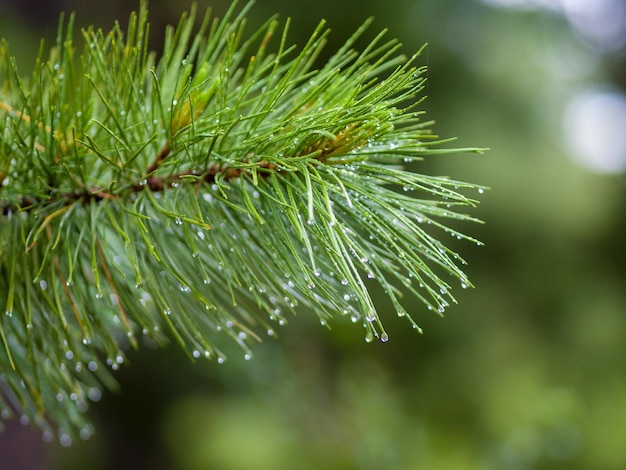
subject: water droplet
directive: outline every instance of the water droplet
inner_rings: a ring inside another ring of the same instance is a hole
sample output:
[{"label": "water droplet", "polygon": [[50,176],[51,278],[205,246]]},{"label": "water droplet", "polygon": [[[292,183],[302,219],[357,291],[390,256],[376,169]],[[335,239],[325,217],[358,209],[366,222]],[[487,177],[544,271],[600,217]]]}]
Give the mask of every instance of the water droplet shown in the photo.
[{"label": "water droplet", "polygon": [[94,361],[90,361],[88,364],[88,369],[93,372],[94,371],[96,371],[98,367],[97,363]]},{"label": "water droplet", "polygon": [[198,350],[194,350],[192,353],[192,356],[195,358],[199,358],[201,354],[200,353]]},{"label": "water droplet", "polygon": [[247,353],[244,355],[244,359],[247,361],[251,359],[252,357],[253,356],[249,353]]},{"label": "water droplet", "polygon": [[225,362],[225,358],[220,356],[220,357],[217,358],[217,362],[220,364],[223,364]]},{"label": "water droplet", "polygon": [[67,434],[61,434],[59,438],[59,442],[62,447],[67,447],[71,446],[72,442],[71,436]]},{"label": "water droplet", "polygon": [[20,416],[20,423],[25,426],[29,424],[30,423],[30,419],[27,415],[24,415]]},{"label": "water droplet", "polygon": [[373,341],[373,338],[374,336],[372,331],[368,331],[365,337],[365,341],[368,342],[368,343]]},{"label": "water droplet", "polygon": [[478,192],[481,194],[483,194],[485,192],[484,188],[478,188]]},{"label": "water droplet", "polygon": [[80,430],[79,435],[82,440],[87,440],[93,435],[94,429],[92,425],[88,424],[87,424]]},{"label": "water droplet", "polygon": [[87,395],[89,399],[93,402],[96,402],[100,400],[102,396],[101,390],[95,387],[93,387],[88,390]]},{"label": "water droplet", "polygon": [[171,310],[169,309],[165,309],[163,312],[164,314],[168,316],[171,315]]},{"label": "water droplet", "polygon": [[66,350],[65,356],[67,360],[72,360],[74,356],[73,352],[69,350],[67,352]]},{"label": "water droplet", "polygon": [[376,320],[376,316],[374,312],[370,312],[365,318],[367,322],[374,322]]},{"label": "water droplet", "polygon": [[341,282],[341,284],[345,286],[346,285],[348,285],[348,280],[346,279],[342,279]]},{"label": "water droplet", "polygon": [[274,336],[275,333],[273,329],[268,329],[267,331],[267,335],[270,336]]},{"label": "water droplet", "polygon": [[380,337],[381,342],[387,342],[389,338],[388,337],[387,333],[383,332]]},{"label": "water droplet", "polygon": [[175,219],[175,223],[178,225],[182,225],[182,221],[180,217],[176,217]]},{"label": "water droplet", "polygon": [[5,315],[9,317],[12,317],[13,313],[12,310],[7,310],[6,312],[5,310]]}]

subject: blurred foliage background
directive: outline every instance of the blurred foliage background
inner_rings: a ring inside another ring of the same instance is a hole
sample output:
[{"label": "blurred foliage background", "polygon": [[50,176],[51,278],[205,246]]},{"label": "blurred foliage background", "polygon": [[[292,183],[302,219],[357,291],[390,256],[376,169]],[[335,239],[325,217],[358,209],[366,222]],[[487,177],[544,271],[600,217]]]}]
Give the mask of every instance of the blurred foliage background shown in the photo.
[{"label": "blurred foliage background", "polygon": [[[421,62],[429,67],[425,109],[442,137],[457,136],[459,146],[491,147],[485,156],[453,155],[414,164],[416,171],[446,175],[491,186],[475,213],[486,225],[462,227],[487,244],[481,248],[458,242],[451,244],[465,256],[476,289],[456,292],[460,304],[449,310],[444,321],[416,305],[414,312],[426,334],[418,335],[390,313],[386,321],[390,342],[366,344],[360,327],[336,321],[329,332],[311,315],[300,315],[280,330],[280,338],[256,346],[254,360],[245,362],[241,351],[232,351],[225,365],[202,362],[192,365],[174,345],[164,350],[143,349],[129,354],[130,365],[119,371],[120,394],[106,393],[90,411],[97,433],[89,440],[66,447],[42,443],[38,433],[14,422],[0,438],[1,459],[12,468],[45,469],[382,469],[548,469],[626,468],[626,248],[624,243],[626,190],[626,3],[621,0],[320,0],[258,0],[252,12],[250,30],[275,12],[292,18],[291,42],[302,44],[322,17],[333,30],[327,52],[332,53],[368,16],[376,16],[372,36],[385,26],[402,41],[407,55],[429,42]],[[76,10],[78,25],[96,24],[108,30],[116,18],[123,23],[136,4],[120,0],[0,0],[0,36],[7,37],[24,75],[29,72],[41,37],[54,40],[59,12]],[[189,1],[151,0],[152,43],[157,50],[165,24],[176,22]],[[215,0],[211,4],[218,15],[225,11],[228,2]]]}]

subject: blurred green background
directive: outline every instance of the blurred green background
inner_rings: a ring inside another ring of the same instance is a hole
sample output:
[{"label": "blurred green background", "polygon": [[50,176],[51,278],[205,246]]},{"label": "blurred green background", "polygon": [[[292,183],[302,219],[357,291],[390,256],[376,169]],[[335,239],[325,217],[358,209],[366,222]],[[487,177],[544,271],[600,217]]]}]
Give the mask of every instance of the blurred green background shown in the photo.
[{"label": "blurred green background", "polygon": [[[457,136],[459,146],[491,147],[488,154],[443,156],[413,165],[416,171],[446,175],[490,186],[475,214],[487,224],[462,228],[486,243],[483,247],[451,242],[469,262],[468,271],[477,289],[456,292],[459,302],[442,320],[415,304],[414,314],[426,333],[420,336],[389,312],[389,343],[365,344],[361,328],[338,320],[326,331],[313,315],[301,314],[280,330],[280,338],[257,345],[253,361],[243,361],[243,353],[233,350],[226,364],[192,363],[175,347],[129,353],[130,365],[119,371],[120,394],[107,393],[90,410],[96,431],[92,439],[67,447],[24,440],[33,433],[17,423],[0,440],[0,447],[31,458],[29,469],[378,469],[626,469],[626,280],[625,276],[626,130],[626,3],[621,0],[317,0],[297,1],[259,0],[251,12],[253,26],[274,13],[292,17],[291,41],[302,45],[320,18],[326,18],[333,31],[327,53],[334,51],[369,15],[377,18],[370,35],[385,27],[403,42],[407,55],[430,43],[420,61],[429,68],[425,108],[441,137]],[[78,10],[77,24],[110,27],[114,18],[124,19],[137,4],[120,0],[92,1],[0,1],[0,36],[7,37],[23,71],[28,72],[41,37],[53,40],[60,11]],[[175,22],[190,1],[151,1],[154,48],[165,24]],[[211,2],[218,15],[225,11],[228,1]]]}]

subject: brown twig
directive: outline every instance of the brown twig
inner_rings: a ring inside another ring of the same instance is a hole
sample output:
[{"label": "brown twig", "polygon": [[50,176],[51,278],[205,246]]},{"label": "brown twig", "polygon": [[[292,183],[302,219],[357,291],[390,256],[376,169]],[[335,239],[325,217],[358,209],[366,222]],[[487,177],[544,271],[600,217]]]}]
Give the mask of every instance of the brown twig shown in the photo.
[{"label": "brown twig", "polygon": [[172,152],[168,144],[166,144],[157,156],[156,160],[147,168],[146,173],[149,175],[157,171],[163,162],[169,155]]},{"label": "brown twig", "polygon": [[[168,148],[164,148],[155,161],[148,169],[147,173],[152,175],[139,182],[135,183],[132,187],[132,192],[140,192],[147,188],[154,192],[161,192],[190,176],[196,177],[200,183],[213,184],[216,180],[218,175],[222,175],[223,179],[227,181],[240,177],[251,172],[245,168],[235,168],[217,164],[211,166],[203,172],[195,171],[187,171],[166,176],[158,176],[153,174],[170,152]],[[86,188],[81,190],[77,190],[56,195],[50,195],[49,200],[65,200],[69,204],[80,201],[86,204],[90,202],[99,202],[105,200],[116,200],[119,196],[101,188]],[[28,212],[30,208],[46,202],[47,198],[30,198],[22,197],[15,204],[8,201],[0,201],[0,215],[6,215],[12,212]],[[271,171],[277,168],[270,162],[260,162],[256,167]]]}]

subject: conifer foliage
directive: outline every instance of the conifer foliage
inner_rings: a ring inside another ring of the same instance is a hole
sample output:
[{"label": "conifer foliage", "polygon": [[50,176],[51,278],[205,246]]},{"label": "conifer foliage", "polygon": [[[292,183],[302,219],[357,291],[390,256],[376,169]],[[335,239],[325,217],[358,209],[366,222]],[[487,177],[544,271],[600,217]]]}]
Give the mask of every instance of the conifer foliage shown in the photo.
[{"label": "conifer foliage", "polygon": [[377,282],[389,299],[382,313],[398,314],[419,330],[406,305],[418,299],[425,309],[441,313],[454,300],[450,289],[472,285],[462,270],[463,260],[444,244],[451,236],[476,241],[449,227],[450,220],[476,220],[461,210],[474,205],[482,187],[413,171],[423,156],[478,149],[443,150],[419,111],[423,69],[415,65],[418,55],[403,57],[398,42],[376,35],[362,51],[353,49],[369,24],[365,24],[324,64],[317,60],[328,33],[322,22],[303,46],[289,46],[287,31],[274,17],[250,35],[245,31],[247,6],[233,5],[221,21],[208,13],[198,22],[194,9],[167,31],[160,59],[148,50],[148,14],[145,2],[130,18],[125,32],[116,24],[109,33],[90,28],[75,32],[73,16],[61,19],[55,45],[42,48],[31,74],[23,74],[4,41],[0,46],[0,295],[0,414],[5,419],[15,412],[42,427],[47,438],[59,435],[63,444],[92,433],[83,415],[89,401],[99,399],[101,386],[115,387],[111,372],[125,362],[124,350],[149,342],[177,341],[192,359],[205,358],[224,363],[223,344],[228,338],[240,344],[247,359],[253,355],[252,343],[274,333],[296,310],[316,314],[324,325],[334,317],[345,316],[364,328],[366,341],[389,339],[369,292]]}]

